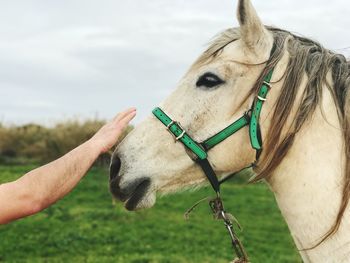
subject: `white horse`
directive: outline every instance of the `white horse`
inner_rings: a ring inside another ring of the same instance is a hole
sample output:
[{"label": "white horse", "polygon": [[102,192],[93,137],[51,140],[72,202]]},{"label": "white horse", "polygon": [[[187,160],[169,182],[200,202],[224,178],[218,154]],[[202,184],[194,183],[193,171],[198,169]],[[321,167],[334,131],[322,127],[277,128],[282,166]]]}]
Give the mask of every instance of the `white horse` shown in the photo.
[{"label": "white horse", "polygon": [[[227,30],[221,34],[192,66],[177,88],[159,107],[180,123],[195,140],[202,141],[226,127],[249,109],[268,70],[273,68],[272,85],[261,113],[260,123],[263,142],[263,150],[255,168],[255,180],[265,179],[273,192],[304,262],[350,262],[350,213],[347,207],[350,189],[350,96],[347,92],[350,86],[350,65],[342,55],[335,54],[311,40],[296,36],[287,31],[264,26],[261,22],[249,0],[239,0],[237,15],[241,27]],[[118,147],[112,158],[110,185],[112,193],[125,203],[126,209],[133,210],[154,206],[157,191],[165,193],[205,184],[207,180],[199,166],[189,158],[183,145],[175,142],[170,134],[154,116],[150,116],[133,130]],[[209,161],[220,178],[255,161],[255,152],[251,148],[247,128],[244,128],[209,151]]]}]

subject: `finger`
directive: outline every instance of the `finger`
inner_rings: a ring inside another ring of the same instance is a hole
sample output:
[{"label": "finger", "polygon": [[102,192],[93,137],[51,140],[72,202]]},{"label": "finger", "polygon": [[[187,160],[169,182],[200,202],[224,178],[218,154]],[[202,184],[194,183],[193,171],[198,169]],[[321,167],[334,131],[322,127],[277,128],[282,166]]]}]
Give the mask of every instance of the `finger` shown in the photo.
[{"label": "finger", "polygon": [[132,111],[134,112],[131,112],[128,114],[117,123],[123,127],[123,128],[127,126],[127,125],[136,115],[136,111]]},{"label": "finger", "polygon": [[130,113],[136,111],[136,108],[134,107],[132,107],[128,109],[121,112],[116,115],[117,116],[113,118],[113,121],[118,121],[120,120]]},{"label": "finger", "polygon": [[119,113],[117,115],[113,120],[114,121],[118,121],[122,119],[124,117],[131,112],[136,110],[137,109],[133,107],[131,108],[130,108]]}]

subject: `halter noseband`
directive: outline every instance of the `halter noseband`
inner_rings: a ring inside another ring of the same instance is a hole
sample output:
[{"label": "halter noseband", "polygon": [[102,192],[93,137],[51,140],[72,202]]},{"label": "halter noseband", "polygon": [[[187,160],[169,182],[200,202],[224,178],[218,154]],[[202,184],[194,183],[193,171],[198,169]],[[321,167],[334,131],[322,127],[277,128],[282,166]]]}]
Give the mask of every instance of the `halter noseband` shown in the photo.
[{"label": "halter noseband", "polygon": [[[231,238],[233,248],[236,254],[239,258],[237,262],[248,262],[248,258],[241,243],[237,237],[233,229],[232,221],[229,216],[225,211],[220,195],[220,184],[239,172],[236,172],[219,181],[213,168],[208,159],[208,151],[244,127],[249,125],[249,132],[250,142],[253,149],[256,150],[256,163],[262,151],[262,143],[261,132],[259,123],[262,107],[271,86],[270,83],[274,69],[271,69],[265,77],[262,85],[249,111],[244,113],[243,116],[213,136],[200,143],[194,140],[177,121],[172,120],[163,110],[158,107],[153,110],[152,112],[157,119],[164,124],[175,140],[175,142],[180,141],[190,152],[186,151],[191,159],[197,163],[201,168],[206,176],[215,192],[217,197],[210,201],[210,205],[216,217],[224,220],[224,224],[228,231]],[[244,168],[252,167],[255,163],[254,163],[249,166]]]}]

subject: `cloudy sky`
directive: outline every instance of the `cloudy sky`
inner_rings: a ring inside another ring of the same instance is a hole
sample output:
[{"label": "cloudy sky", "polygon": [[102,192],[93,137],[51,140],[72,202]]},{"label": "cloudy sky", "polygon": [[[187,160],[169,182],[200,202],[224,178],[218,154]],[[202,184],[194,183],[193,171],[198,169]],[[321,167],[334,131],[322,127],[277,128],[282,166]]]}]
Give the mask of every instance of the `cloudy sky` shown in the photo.
[{"label": "cloudy sky", "polygon": [[[129,106],[136,106],[140,112],[135,122],[140,120],[171,91],[192,62],[204,49],[208,41],[217,33],[229,27],[237,26],[235,15],[237,0],[130,0],[62,0],[58,1],[32,0],[0,1],[0,122],[20,124],[21,123],[36,122],[49,125],[67,118],[88,118],[97,116],[101,118],[110,118],[117,112]],[[317,40],[329,48],[350,56],[350,4],[349,0],[274,0],[264,1],[252,0],[255,6],[265,24],[274,25],[299,33]]]}]

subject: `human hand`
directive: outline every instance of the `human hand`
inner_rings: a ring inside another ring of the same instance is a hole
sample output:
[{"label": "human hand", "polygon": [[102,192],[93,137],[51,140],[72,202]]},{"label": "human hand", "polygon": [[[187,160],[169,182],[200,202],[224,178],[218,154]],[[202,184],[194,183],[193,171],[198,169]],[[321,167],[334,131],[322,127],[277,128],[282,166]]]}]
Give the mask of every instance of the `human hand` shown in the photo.
[{"label": "human hand", "polygon": [[120,113],[112,120],[104,125],[90,140],[96,148],[100,149],[100,153],[104,153],[111,149],[116,143],[126,127],[127,127],[130,121],[135,117],[136,113],[136,108],[130,108]]}]

